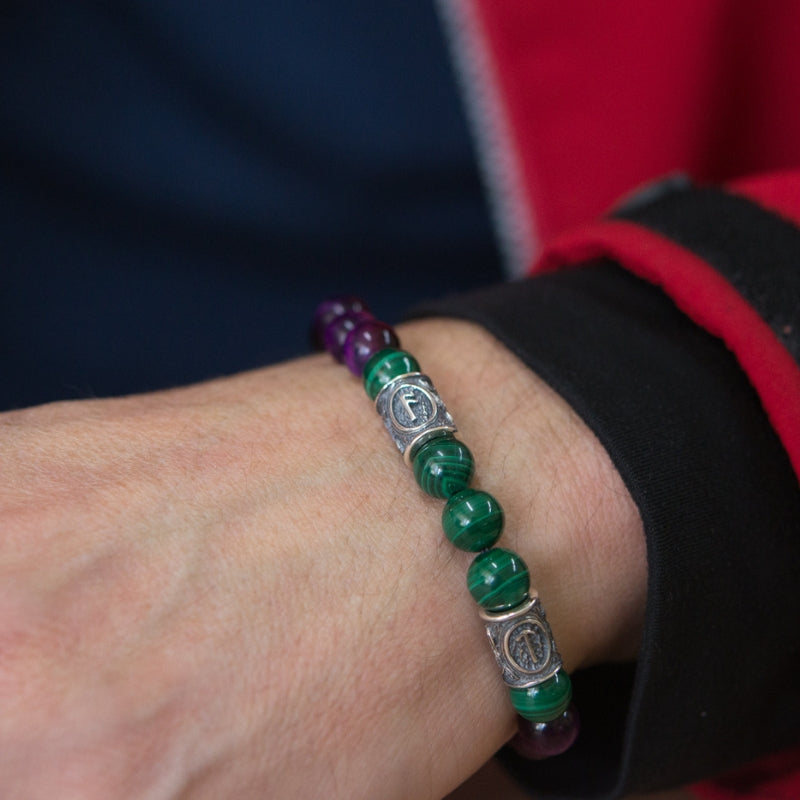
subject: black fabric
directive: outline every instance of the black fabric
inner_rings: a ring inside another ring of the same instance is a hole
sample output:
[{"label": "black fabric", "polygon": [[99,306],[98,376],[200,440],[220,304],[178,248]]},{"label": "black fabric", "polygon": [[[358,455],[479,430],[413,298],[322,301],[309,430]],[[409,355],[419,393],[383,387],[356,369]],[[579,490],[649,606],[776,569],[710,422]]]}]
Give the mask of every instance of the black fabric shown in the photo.
[{"label": "black fabric", "polygon": [[419,308],[417,313],[455,316],[481,323],[549,383],[576,409],[607,449],[640,510],[648,541],[648,600],[644,637],[636,669],[605,666],[574,675],[575,697],[583,718],[583,733],[571,752],[545,763],[527,763],[506,752],[502,757],[512,771],[537,791],[553,797],[601,797],[686,783],[795,742],[800,734],[800,690],[795,674],[800,662],[800,601],[796,573],[800,555],[800,491],[787,457],[743,372],[721,343],[688,321],[661,291],[607,262],[530,279]]},{"label": "black fabric", "polygon": [[800,230],[791,222],[776,215],[741,196],[731,194],[714,187],[698,188],[672,181],[668,186],[679,190],[660,192],[657,197],[648,193],[647,202],[628,204],[613,216],[631,221],[661,233],[697,255],[720,272],[759,313],[800,365],[800,328],[797,324],[797,310],[800,303]]}]

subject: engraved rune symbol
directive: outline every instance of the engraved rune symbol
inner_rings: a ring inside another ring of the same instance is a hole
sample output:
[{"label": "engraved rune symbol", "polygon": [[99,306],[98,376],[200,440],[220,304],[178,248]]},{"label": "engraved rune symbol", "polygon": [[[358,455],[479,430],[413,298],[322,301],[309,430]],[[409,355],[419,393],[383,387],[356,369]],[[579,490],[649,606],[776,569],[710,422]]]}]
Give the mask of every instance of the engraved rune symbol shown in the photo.
[{"label": "engraved rune symbol", "polygon": [[388,410],[392,424],[403,430],[408,431],[418,430],[428,424],[436,415],[436,399],[424,386],[404,384],[396,388],[389,399]]},{"label": "engraved rune symbol", "polygon": [[417,419],[417,415],[410,406],[419,404],[419,400],[412,390],[401,395],[400,399],[411,421],[416,423]]},{"label": "engraved rune symbol", "polygon": [[528,630],[524,630],[521,635],[521,637],[525,644],[532,662],[535,664],[538,661],[537,648],[538,641],[535,637],[531,642],[532,631]]},{"label": "engraved rune symbol", "polygon": [[528,619],[517,624],[507,632],[505,648],[507,656],[513,667],[527,674],[534,674],[546,668],[550,659],[550,649],[549,640],[541,623],[535,620]]}]

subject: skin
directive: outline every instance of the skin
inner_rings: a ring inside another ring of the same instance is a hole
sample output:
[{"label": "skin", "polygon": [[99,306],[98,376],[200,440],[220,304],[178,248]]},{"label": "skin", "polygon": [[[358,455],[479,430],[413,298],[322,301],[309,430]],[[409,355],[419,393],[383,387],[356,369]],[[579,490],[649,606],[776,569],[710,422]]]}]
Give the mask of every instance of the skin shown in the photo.
[{"label": "skin", "polygon": [[[440,531],[441,502],[420,492],[357,381],[325,354],[196,386],[132,398],[61,403],[0,415],[0,745],[0,781],[6,798],[310,798],[440,798],[467,778],[514,733],[514,716],[464,578],[472,556],[454,549]],[[455,321],[428,320],[399,328],[401,340],[433,378],[478,463],[474,485],[496,495],[507,513],[502,545],[518,551],[527,561],[568,669],[635,656],[647,588],[640,516],[602,446],[562,400],[481,328]]]}]

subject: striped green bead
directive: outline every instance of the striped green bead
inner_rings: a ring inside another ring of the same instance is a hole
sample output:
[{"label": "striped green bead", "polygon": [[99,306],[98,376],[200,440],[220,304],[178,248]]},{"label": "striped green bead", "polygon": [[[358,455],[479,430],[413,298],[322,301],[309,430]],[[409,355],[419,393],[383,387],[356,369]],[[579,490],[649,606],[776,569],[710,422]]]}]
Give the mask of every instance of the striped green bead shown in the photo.
[{"label": "striped green bead", "polygon": [[392,380],[401,375],[419,372],[420,366],[416,359],[408,352],[392,348],[386,348],[374,354],[367,362],[364,367],[364,387],[370,399],[375,400],[381,389]]},{"label": "striped green bead", "polygon": [[535,722],[548,722],[557,718],[562,715],[569,705],[572,697],[572,685],[568,675],[564,670],[560,670],[551,677],[542,683],[528,688],[510,688],[511,702],[518,714],[526,719]]},{"label": "striped green bead", "polygon": [[469,568],[467,575],[467,584],[470,592],[477,603],[488,611],[495,612],[511,609],[523,602],[528,595],[530,581],[528,568],[520,556],[512,551],[499,548],[492,548],[476,556]]},{"label": "striped green bead", "polygon": [[466,488],[450,497],[445,506],[442,515],[442,524],[445,534],[452,544],[460,549],[471,552],[476,552],[492,547],[500,537],[504,522],[504,512],[497,500],[491,495],[482,491]]},{"label": "striped green bead", "polygon": [[421,446],[412,457],[414,474],[418,484],[428,494],[438,498],[446,499],[467,487],[474,471],[474,461],[471,453],[466,445],[447,434],[430,440]]}]

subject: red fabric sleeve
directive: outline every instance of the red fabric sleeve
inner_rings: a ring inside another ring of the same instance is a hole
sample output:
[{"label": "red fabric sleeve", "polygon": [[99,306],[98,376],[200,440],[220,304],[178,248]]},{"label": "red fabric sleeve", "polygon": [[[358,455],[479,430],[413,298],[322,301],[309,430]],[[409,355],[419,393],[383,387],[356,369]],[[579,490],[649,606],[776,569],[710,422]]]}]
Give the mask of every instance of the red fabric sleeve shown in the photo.
[{"label": "red fabric sleeve", "polygon": [[[722,340],[735,355],[761,398],[764,407],[791,460],[796,473],[800,476],[800,368],[756,310],[743,299],[730,283],[701,258],[659,234],[627,221],[611,219],[586,225],[559,236],[547,247],[536,267],[536,271],[547,271],[601,257],[610,257],[635,274],[661,287],[692,320]],[[800,223],[800,172],[742,181],[732,186],[733,190],[780,214],[796,224]]]},{"label": "red fabric sleeve", "polygon": [[800,796],[800,746],[769,756],[735,771],[715,781],[707,781],[690,787],[693,793],[702,800],[743,800],[748,797],[754,800],[797,800]]},{"label": "red fabric sleeve", "polygon": [[605,212],[619,197],[656,176],[680,169],[700,181],[719,182],[741,175],[772,171],[800,163],[800,104],[796,102],[800,73],[797,44],[800,39],[800,5],[792,0],[776,0],[767,7],[753,3],[731,3],[724,0],[675,0],[655,6],[631,0],[603,3],[589,0],[561,3],[524,0],[466,0],[474,8],[495,70],[495,85],[511,131],[511,147],[522,175],[523,195],[542,241]]}]

